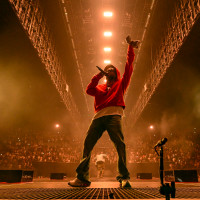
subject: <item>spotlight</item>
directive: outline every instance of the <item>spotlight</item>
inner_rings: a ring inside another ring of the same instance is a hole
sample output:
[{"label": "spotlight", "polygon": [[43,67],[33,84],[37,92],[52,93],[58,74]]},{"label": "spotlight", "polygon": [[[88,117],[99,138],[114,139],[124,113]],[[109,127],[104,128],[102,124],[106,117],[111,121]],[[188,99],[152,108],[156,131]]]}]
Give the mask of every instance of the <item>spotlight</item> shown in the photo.
[{"label": "spotlight", "polygon": [[104,13],[104,17],[112,17],[113,13],[111,12],[107,12],[109,11],[105,12]]},{"label": "spotlight", "polygon": [[154,129],[154,126],[152,125],[149,126],[150,129]]},{"label": "spotlight", "polygon": [[112,36],[112,32],[104,32],[104,36],[107,37],[111,37]]},{"label": "spotlight", "polygon": [[111,48],[109,47],[105,47],[104,50],[106,52],[110,52],[111,50]]},{"label": "spotlight", "polygon": [[110,64],[112,62],[109,60],[104,60],[105,65],[106,64]]},{"label": "spotlight", "polygon": [[55,127],[58,128],[61,126],[58,124],[56,124]]}]

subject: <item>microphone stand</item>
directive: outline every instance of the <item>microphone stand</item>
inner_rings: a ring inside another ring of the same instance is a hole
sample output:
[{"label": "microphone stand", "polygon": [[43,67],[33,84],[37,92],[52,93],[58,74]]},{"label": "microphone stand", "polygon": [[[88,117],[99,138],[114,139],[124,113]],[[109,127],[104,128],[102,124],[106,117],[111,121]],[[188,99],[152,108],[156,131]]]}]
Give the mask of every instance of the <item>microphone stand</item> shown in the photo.
[{"label": "microphone stand", "polygon": [[166,200],[170,200],[170,195],[171,193],[171,198],[175,198],[175,191],[176,193],[175,182],[173,181],[172,180],[171,185],[170,187],[169,183],[164,184],[163,175],[164,169],[163,154],[163,146],[161,146],[160,149],[160,155],[158,152],[156,148],[154,148],[157,154],[160,158],[160,183],[161,181],[160,191],[159,189],[160,193],[161,194],[166,196]]}]

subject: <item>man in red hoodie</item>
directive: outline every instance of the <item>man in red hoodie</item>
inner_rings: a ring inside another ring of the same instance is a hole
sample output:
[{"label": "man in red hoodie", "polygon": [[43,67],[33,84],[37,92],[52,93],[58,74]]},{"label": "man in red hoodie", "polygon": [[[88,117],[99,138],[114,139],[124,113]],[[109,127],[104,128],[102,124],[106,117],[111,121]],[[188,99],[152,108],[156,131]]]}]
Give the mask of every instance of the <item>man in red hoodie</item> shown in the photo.
[{"label": "man in red hoodie", "polygon": [[[120,183],[121,187],[131,187],[129,182],[130,176],[128,170],[126,166],[126,153],[124,139],[121,126],[121,117],[123,114],[123,110],[125,107],[124,99],[123,97],[128,86],[130,82],[131,77],[133,70],[133,63],[135,56],[133,48],[138,48],[139,41],[131,41],[130,35],[126,39],[129,44],[128,48],[126,65],[125,66],[125,71],[122,78],[120,78],[120,73],[118,69],[112,65],[107,65],[103,71],[94,76],[88,86],[87,85],[86,93],[92,96],[96,99],[94,101],[95,115],[89,128],[84,144],[83,156],[81,161],[79,165],[76,170],[77,174],[76,178],[68,183],[70,186],[77,187],[85,187],[90,186],[89,175],[89,164],[92,150],[98,139],[102,136],[103,132],[107,130],[110,137],[116,148],[118,155],[118,168],[119,176],[117,176],[117,179]],[[107,80],[106,84],[98,85],[99,80],[105,75]]]}]

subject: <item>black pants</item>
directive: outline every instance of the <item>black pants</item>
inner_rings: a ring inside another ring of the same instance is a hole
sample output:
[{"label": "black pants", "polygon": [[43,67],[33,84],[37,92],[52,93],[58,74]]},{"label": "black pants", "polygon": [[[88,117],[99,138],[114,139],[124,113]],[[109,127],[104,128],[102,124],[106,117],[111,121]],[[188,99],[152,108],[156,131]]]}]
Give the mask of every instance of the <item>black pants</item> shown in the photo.
[{"label": "black pants", "polygon": [[128,179],[130,178],[129,173],[126,166],[126,152],[125,148],[124,137],[122,132],[121,121],[121,116],[117,115],[107,115],[109,116],[104,116],[96,119],[92,121],[92,122],[87,133],[84,144],[83,156],[81,161],[79,165],[76,170],[77,174],[77,178],[84,181],[89,181],[89,165],[91,154],[91,152],[94,146],[102,135],[104,131],[108,130],[107,131],[110,137],[116,148],[118,155],[118,168],[119,176],[117,176],[117,180],[120,181],[123,179]]}]

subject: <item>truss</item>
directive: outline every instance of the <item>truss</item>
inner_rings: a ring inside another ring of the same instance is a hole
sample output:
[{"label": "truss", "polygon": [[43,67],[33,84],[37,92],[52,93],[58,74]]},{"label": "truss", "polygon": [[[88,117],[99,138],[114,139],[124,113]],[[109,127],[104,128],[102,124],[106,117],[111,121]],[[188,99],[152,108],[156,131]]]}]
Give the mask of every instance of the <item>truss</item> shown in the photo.
[{"label": "truss", "polygon": [[36,50],[41,60],[50,76],[52,81],[56,87],[67,109],[71,114],[75,121],[80,118],[80,114],[74,101],[68,85],[65,78],[63,74],[63,67],[60,61],[56,51],[55,43],[49,30],[43,11],[40,6],[39,0],[9,0],[14,10],[29,38],[33,46]]},{"label": "truss", "polygon": [[[71,24],[69,18],[69,16],[73,15],[74,11],[73,12],[73,7],[70,1],[71,0],[59,0],[60,8],[61,6],[61,11],[64,17],[64,21],[66,29],[66,31],[69,35],[71,40],[72,49],[74,57],[75,62],[78,70],[80,80],[83,93],[88,111],[89,111],[88,101],[87,100],[85,92],[86,85],[83,78],[86,74],[86,72],[84,75],[83,65],[80,61],[81,56],[81,52],[80,50],[83,45],[82,43],[81,45],[79,34],[78,28],[82,27],[81,26],[81,23],[75,19],[74,18],[74,23]],[[89,54],[94,54],[94,49],[92,45],[93,41],[89,39],[88,44],[89,48],[88,49]],[[91,17],[90,13],[86,13],[86,16],[84,20],[83,18],[83,23],[89,24],[90,22],[91,24]]]},{"label": "truss", "polygon": [[161,49],[159,53],[156,57],[157,58],[155,62],[154,67],[151,72],[149,77],[145,83],[142,92],[141,92],[135,105],[131,111],[128,119],[126,124],[130,124],[134,125],[138,119],[157,88],[161,80],[164,76],[168,67],[170,67],[171,64],[192,28],[194,24],[199,16],[200,10],[200,0],[180,0],[175,9],[174,15],[171,20],[166,30],[166,34],[162,43]]}]

